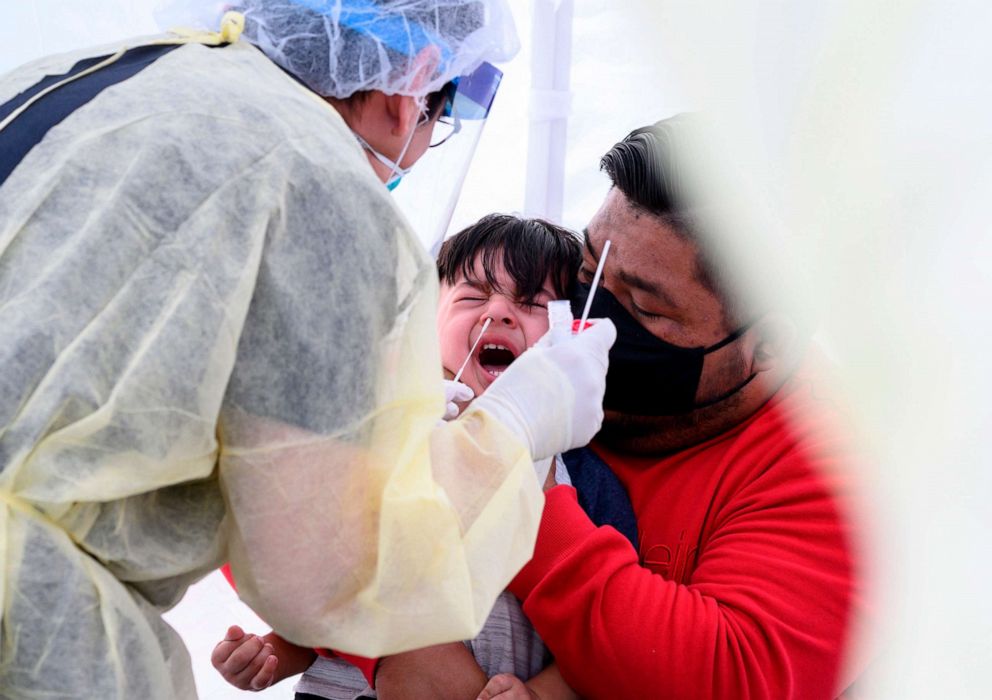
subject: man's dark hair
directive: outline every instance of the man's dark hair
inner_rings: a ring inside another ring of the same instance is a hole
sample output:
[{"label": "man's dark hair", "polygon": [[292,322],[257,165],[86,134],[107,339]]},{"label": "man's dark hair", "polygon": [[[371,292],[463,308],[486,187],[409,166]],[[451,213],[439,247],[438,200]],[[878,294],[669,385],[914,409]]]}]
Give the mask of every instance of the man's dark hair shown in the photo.
[{"label": "man's dark hair", "polygon": [[[722,305],[725,325],[732,328],[755,319],[765,312],[774,310],[789,315],[802,335],[808,336],[813,330],[809,316],[801,306],[803,282],[802,274],[775,263],[775,255],[766,247],[772,240],[752,227],[774,225],[773,219],[736,216],[733,199],[748,194],[726,163],[720,162],[721,150],[714,145],[713,135],[703,131],[705,124],[698,114],[680,114],[632,132],[601,158],[601,168],[635,209],[658,219],[697,248],[695,277],[717,296]],[[761,283],[756,287],[740,274],[746,268],[761,276]],[[726,245],[744,236],[748,245]],[[728,257],[727,251],[733,249],[733,257]]]},{"label": "man's dark hair", "polygon": [[600,166],[610,178],[614,186],[618,188],[634,206],[658,217],[665,217],[684,213],[689,209],[687,192],[681,175],[683,171],[677,158],[684,155],[678,151],[680,146],[685,146],[686,137],[692,135],[684,133],[691,116],[683,114],[634,130],[602,157]]},{"label": "man's dark hair", "polygon": [[651,125],[634,130],[602,157],[600,167],[610,178],[614,187],[620,190],[634,208],[652,216],[675,231],[679,235],[693,242],[697,250],[696,278],[722,300],[727,323],[739,322],[742,313],[738,296],[728,283],[728,275],[722,272],[716,258],[708,248],[712,243],[705,234],[701,215],[710,204],[691,178],[687,165],[698,165],[697,159],[702,157],[700,124],[693,114],[680,114]]},{"label": "man's dark hair", "polygon": [[[549,275],[556,298],[567,298],[575,281],[582,258],[581,245],[577,235],[569,230],[539,219],[529,219],[503,214],[490,214],[446,240],[440,250],[437,262],[439,277],[444,284],[454,285],[462,277],[471,280],[475,279],[475,262],[480,258],[486,281],[491,288],[502,293],[508,293],[521,302],[530,302],[540,293]],[[516,287],[512,290],[502,289],[494,275],[500,263]]]}]

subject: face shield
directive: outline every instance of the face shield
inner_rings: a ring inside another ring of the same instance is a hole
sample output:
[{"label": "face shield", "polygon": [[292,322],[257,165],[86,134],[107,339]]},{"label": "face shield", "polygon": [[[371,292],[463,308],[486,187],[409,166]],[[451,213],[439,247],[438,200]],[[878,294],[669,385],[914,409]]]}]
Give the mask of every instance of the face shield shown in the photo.
[{"label": "face shield", "polygon": [[392,195],[428,251],[436,257],[452,217],[468,169],[501,79],[502,72],[489,63],[484,62],[471,73],[453,79],[441,92],[445,99],[431,137],[431,145]]}]

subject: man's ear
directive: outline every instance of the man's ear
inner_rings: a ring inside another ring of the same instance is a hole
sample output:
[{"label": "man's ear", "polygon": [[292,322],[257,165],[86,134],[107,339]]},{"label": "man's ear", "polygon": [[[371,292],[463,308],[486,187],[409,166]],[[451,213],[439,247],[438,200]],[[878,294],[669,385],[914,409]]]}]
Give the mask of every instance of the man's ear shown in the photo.
[{"label": "man's ear", "polygon": [[770,312],[755,323],[752,332],[755,342],[753,354],[753,372],[762,372],[772,370],[789,361],[796,353],[799,340],[798,328],[794,320],[787,315],[779,312]]},{"label": "man's ear", "polygon": [[[391,121],[391,135],[404,138],[408,135],[410,129],[415,128],[420,117],[420,101],[416,98],[406,95],[386,95],[386,109]],[[411,60],[410,66],[411,72],[407,86],[411,92],[420,92],[434,74],[440,59],[438,47],[432,45],[424,48]]]},{"label": "man's ear", "polygon": [[384,95],[384,104],[391,135],[398,138],[406,138],[410,130],[415,128],[420,115],[420,109],[416,98],[406,95]]}]

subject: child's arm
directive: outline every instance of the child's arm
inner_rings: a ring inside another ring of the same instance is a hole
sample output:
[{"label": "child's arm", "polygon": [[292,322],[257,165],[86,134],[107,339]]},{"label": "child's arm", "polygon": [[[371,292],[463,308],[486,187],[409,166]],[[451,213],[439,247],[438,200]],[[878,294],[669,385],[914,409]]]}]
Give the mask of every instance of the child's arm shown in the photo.
[{"label": "child's arm", "polygon": [[315,650],[294,645],[272,632],[262,637],[252,634],[246,634],[239,626],[230,626],[223,641],[217,644],[211,656],[211,663],[229,683],[242,690],[261,690],[288,677],[302,673],[311,665],[316,657]]},{"label": "child's arm", "polygon": [[511,674],[500,674],[490,679],[483,691],[478,695],[478,700],[490,700],[494,698],[501,700],[579,700],[579,696],[569,687],[562,677],[556,663],[553,663],[525,683]]},{"label": "child's arm", "polygon": [[579,700],[580,696],[569,686],[562,677],[556,662],[552,663],[528,681],[526,684],[540,700]]},{"label": "child's arm", "polygon": [[380,659],[375,678],[375,689],[380,700],[401,700],[419,698],[429,698],[441,700],[469,700],[475,698],[487,683],[486,675],[462,642],[454,642],[403,653]]}]

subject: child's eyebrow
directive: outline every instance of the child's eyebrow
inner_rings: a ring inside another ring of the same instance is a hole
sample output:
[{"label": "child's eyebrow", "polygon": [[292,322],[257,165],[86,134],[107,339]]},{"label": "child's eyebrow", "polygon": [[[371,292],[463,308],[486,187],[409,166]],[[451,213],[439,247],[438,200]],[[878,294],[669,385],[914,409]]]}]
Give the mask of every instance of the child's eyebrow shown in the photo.
[{"label": "child's eyebrow", "polygon": [[490,285],[487,281],[466,277],[461,278],[463,279],[458,284],[464,284],[480,291],[486,292],[490,291]]}]

